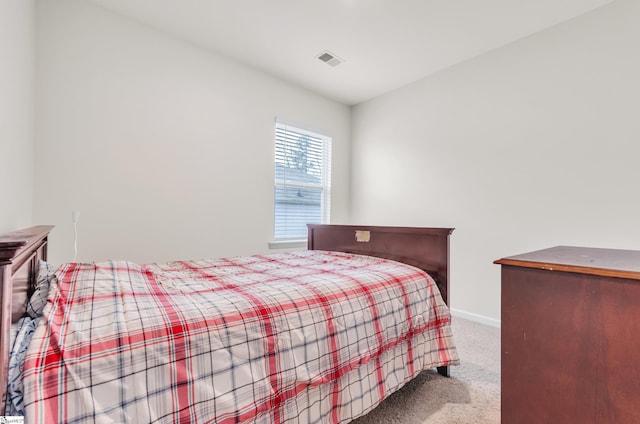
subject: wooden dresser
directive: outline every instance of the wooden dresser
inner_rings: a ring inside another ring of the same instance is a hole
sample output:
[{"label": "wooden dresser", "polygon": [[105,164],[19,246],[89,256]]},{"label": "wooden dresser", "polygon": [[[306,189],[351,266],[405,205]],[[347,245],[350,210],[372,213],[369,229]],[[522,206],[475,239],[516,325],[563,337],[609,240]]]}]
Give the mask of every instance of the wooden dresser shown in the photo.
[{"label": "wooden dresser", "polygon": [[561,246],[501,259],[494,262],[502,265],[501,339],[501,403],[503,424],[553,424],[586,423],[611,424],[640,423],[640,251],[617,250]]}]

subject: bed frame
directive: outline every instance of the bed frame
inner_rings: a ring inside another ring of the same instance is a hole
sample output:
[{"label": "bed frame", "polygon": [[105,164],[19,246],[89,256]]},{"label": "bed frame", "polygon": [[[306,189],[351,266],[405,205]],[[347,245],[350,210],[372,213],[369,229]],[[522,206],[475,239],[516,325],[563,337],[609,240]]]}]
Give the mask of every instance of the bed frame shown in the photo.
[{"label": "bed frame", "polygon": [[11,348],[11,324],[19,320],[26,311],[26,303],[35,286],[38,268],[38,259],[46,260],[47,256],[48,235],[54,226],[36,226],[27,229],[16,231],[0,236],[0,374],[0,388],[1,394],[0,415],[4,415],[4,411],[7,391],[9,356]]},{"label": "bed frame", "polygon": [[[309,225],[308,227],[308,249],[313,250],[328,250],[359,254],[385,258],[409,264],[426,271],[434,278],[440,290],[443,299],[448,305],[449,297],[449,237],[453,228],[428,228],[328,225]],[[0,389],[2,395],[0,405],[0,417],[4,412],[6,397],[11,336],[11,324],[20,319],[25,312],[28,297],[33,291],[37,277],[38,259],[47,260],[48,235],[54,226],[36,226],[27,229],[16,231],[0,236]],[[449,367],[439,367],[438,372],[445,376],[449,376]]]}]

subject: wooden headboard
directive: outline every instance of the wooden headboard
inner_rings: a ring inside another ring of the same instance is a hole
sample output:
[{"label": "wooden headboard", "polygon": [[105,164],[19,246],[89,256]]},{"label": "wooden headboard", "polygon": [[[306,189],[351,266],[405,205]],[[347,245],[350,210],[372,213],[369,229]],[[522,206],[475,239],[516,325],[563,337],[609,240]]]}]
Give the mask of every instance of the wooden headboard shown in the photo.
[{"label": "wooden headboard", "polygon": [[308,250],[328,250],[359,254],[389,259],[408,264],[426,271],[436,282],[444,301],[449,305],[449,236],[454,228],[428,228],[372,226],[332,225],[308,224]]},{"label": "wooden headboard", "polygon": [[4,415],[7,388],[9,356],[11,347],[11,324],[19,320],[25,314],[27,298],[33,291],[36,280],[38,268],[38,259],[46,260],[48,236],[54,226],[37,226],[26,229],[12,232],[0,236],[0,340],[0,388],[1,392],[0,415]]}]

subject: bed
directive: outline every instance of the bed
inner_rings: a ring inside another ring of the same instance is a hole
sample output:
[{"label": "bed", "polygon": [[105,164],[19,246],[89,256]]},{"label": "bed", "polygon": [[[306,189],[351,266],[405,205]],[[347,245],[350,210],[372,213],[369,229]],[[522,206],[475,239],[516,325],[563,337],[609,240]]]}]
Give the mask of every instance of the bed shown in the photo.
[{"label": "bed", "polygon": [[[332,422],[347,422],[365,414],[424,369],[435,368],[444,376],[459,362],[451,334],[449,308],[449,235],[453,229],[327,225],[309,225],[308,249],[304,251],[231,258],[180,261],[142,265],[124,261],[111,261],[95,264],[63,264],[50,279],[51,289],[41,316],[34,321],[33,339],[25,345],[24,373],[21,379],[27,422]],[[2,282],[0,318],[0,384],[2,388],[2,406],[15,400],[7,395],[7,386],[16,383],[9,370],[15,370],[16,351],[11,355],[16,323],[26,321],[38,292],[47,255],[49,226],[38,226],[0,236],[0,278]]]}]

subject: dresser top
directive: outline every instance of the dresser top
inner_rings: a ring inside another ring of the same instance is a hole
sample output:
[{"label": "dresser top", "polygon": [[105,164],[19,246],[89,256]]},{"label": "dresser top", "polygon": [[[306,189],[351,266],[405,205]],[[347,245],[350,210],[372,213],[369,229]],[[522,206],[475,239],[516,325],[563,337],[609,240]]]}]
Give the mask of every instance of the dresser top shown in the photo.
[{"label": "dresser top", "polygon": [[640,280],[640,251],[566,246],[558,246],[546,249],[508,257],[495,261],[494,263],[503,265],[578,273],[602,276],[624,278]]}]

